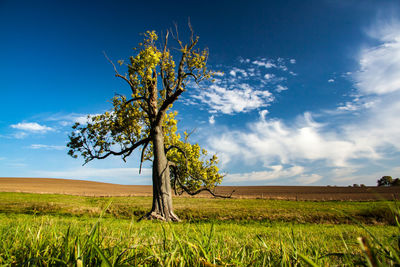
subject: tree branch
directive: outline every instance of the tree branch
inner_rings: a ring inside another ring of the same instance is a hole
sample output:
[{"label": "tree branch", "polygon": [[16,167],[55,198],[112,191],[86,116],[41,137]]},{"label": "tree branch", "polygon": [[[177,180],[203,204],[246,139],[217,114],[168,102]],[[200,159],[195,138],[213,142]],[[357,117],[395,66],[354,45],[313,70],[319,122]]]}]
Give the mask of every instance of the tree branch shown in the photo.
[{"label": "tree branch", "polygon": [[124,155],[124,159],[125,158],[130,155],[133,151],[135,149],[141,145],[145,144],[145,143],[150,141],[152,139],[149,137],[146,138],[141,140],[137,142],[130,147],[122,150],[118,152],[113,151],[109,151],[109,152],[101,156],[99,155],[93,155],[93,153],[91,153],[89,149],[86,150],[88,150],[90,154],[90,158],[87,159],[83,165],[87,164],[89,162],[94,159],[104,159],[111,155],[120,156],[120,155]]},{"label": "tree branch", "polygon": [[[178,181],[179,186],[187,193],[190,195],[196,195],[204,191],[205,191],[209,192],[212,196],[222,198],[231,198],[232,194],[236,191],[234,189],[228,196],[222,195],[217,194],[210,189],[206,187],[201,188],[195,191],[194,192],[190,190],[180,182],[178,175],[176,163],[170,162],[169,165],[173,169],[174,175],[174,182],[173,186],[175,194],[177,194],[176,188],[176,184]],[[177,149],[177,150],[182,153],[185,158],[186,162],[186,166],[188,164],[187,161],[186,153],[179,147],[174,145],[169,146],[165,151],[166,154],[169,150],[173,149]],[[188,174],[192,179],[199,180],[199,179],[192,176],[193,175]]]},{"label": "tree branch", "polygon": [[140,163],[139,174],[141,174],[142,165],[144,160],[144,154],[147,147],[150,141],[149,141],[145,143],[141,153],[141,159]]},{"label": "tree branch", "polygon": [[165,76],[165,70],[163,66],[164,63],[166,59],[165,58],[165,53],[166,55],[168,40],[169,32],[167,29],[167,32],[165,36],[164,44],[161,62],[162,62],[160,66],[160,72],[163,84],[163,88],[166,90],[166,94],[165,98],[167,98],[171,93],[171,89],[169,84],[168,81],[169,76],[167,72]]},{"label": "tree branch", "polygon": [[121,78],[126,81],[129,85],[133,94],[136,94],[136,89],[129,79],[127,77],[120,74],[119,73],[115,65],[112,61],[107,55],[104,50],[103,53],[106,58],[112,65],[116,74],[114,75],[117,77]]},{"label": "tree branch", "polygon": [[137,98],[133,98],[129,100],[124,103],[126,105],[132,102],[140,100],[145,100],[145,97],[135,97]]},{"label": "tree branch", "polygon": [[180,180],[175,178],[179,185],[187,194],[192,195],[190,196],[196,195],[204,191],[205,191],[209,192],[212,196],[220,198],[231,198],[233,194],[236,190],[235,189],[229,194],[231,195],[221,195],[214,193],[211,189],[207,188],[204,187],[199,189],[195,191],[194,192],[190,190],[180,182]]}]

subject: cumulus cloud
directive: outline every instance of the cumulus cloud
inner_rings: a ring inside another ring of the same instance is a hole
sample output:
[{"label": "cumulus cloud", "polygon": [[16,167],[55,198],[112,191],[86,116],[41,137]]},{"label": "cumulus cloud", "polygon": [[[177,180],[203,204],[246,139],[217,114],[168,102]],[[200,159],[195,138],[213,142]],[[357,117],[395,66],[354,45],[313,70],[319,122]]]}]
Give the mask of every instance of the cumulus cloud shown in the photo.
[{"label": "cumulus cloud", "polygon": [[329,78],[328,83],[332,83],[336,80],[333,79],[330,79]]},{"label": "cumulus cloud", "polygon": [[220,112],[226,114],[231,114],[241,112],[247,112],[256,109],[260,107],[265,107],[269,105],[274,99],[271,93],[267,90],[255,90],[247,84],[240,84],[234,89],[229,89],[212,84],[208,89],[201,91],[201,95],[193,96],[202,102],[208,104],[212,112]]},{"label": "cumulus cloud", "polygon": [[11,128],[31,132],[37,132],[44,133],[49,131],[53,131],[54,129],[50,127],[44,126],[46,125],[41,125],[35,122],[33,123],[20,123],[11,125]]},{"label": "cumulus cloud", "polygon": [[332,131],[329,124],[321,124],[314,121],[310,113],[306,113],[292,125],[288,125],[284,121],[275,119],[266,120],[262,119],[254,123],[249,124],[246,131],[239,131],[227,132],[220,136],[215,136],[210,139],[210,144],[214,150],[218,152],[225,160],[242,159],[246,162],[259,162],[267,166],[277,162],[281,164],[292,164],[295,162],[324,160],[324,165],[333,166],[339,166],[343,167],[348,166],[348,161],[352,159],[365,158],[375,159],[379,157],[374,148],[364,139],[360,140],[356,133],[350,131],[353,135],[349,134],[344,131],[339,133]]}]

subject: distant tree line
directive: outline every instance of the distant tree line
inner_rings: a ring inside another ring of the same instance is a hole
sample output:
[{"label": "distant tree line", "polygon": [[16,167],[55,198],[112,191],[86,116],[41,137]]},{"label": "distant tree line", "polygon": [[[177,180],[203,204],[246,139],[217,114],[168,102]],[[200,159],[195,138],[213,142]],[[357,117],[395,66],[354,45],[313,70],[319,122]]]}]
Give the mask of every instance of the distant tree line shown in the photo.
[{"label": "distant tree line", "polygon": [[390,176],[383,176],[383,177],[377,180],[377,186],[381,187],[382,186],[400,186],[400,178],[396,178],[394,179]]}]

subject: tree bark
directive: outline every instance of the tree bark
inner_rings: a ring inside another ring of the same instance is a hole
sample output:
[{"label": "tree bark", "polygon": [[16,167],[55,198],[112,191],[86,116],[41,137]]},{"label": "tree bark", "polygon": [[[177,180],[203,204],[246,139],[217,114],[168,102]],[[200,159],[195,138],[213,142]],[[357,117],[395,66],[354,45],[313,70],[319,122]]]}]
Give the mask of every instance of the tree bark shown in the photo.
[{"label": "tree bark", "polygon": [[169,168],[168,161],[166,157],[164,146],[164,138],[163,131],[161,126],[156,126],[154,130],[153,137],[153,153],[154,157],[153,162],[153,170],[152,174],[153,186],[153,199],[152,208],[150,212],[142,218],[147,219],[154,219],[166,221],[180,221],[177,215],[173,211],[172,197],[172,193],[170,181],[170,173]]}]

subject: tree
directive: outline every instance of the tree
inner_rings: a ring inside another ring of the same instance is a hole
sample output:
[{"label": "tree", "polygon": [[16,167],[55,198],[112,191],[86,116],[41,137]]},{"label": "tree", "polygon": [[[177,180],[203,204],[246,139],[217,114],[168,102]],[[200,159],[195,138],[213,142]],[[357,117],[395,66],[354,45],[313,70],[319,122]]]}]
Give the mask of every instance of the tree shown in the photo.
[{"label": "tree", "polygon": [[[112,99],[113,109],[100,115],[88,116],[88,121],[86,125],[76,123],[73,128],[68,145],[70,149],[68,153],[75,158],[80,154],[85,160],[85,164],[94,159],[103,159],[112,155],[121,156],[124,161],[136,149],[141,148],[140,171],[145,160],[152,160],[153,201],[151,210],[144,218],[171,221],[179,221],[178,216],[174,213],[172,201],[172,188],[177,195],[186,192],[192,195],[206,190],[215,196],[214,187],[221,183],[223,176],[219,174],[217,166],[218,158],[214,155],[207,159],[207,151],[203,149],[197,144],[189,144],[188,139],[189,134],[185,132],[183,139],[177,132],[176,112],[169,111],[173,104],[187,89],[187,84],[193,81],[198,84],[204,80],[210,80],[213,74],[206,66],[208,55],[208,49],[199,50],[195,48],[198,42],[198,37],[194,38],[190,25],[191,34],[189,43],[185,44],[179,39],[178,34],[171,34],[176,41],[178,47],[177,51],[171,50],[167,40],[171,31],[167,31],[163,41],[159,41],[155,31],[147,31],[144,35],[144,41],[136,48],[137,54],[130,57],[130,62],[126,65],[123,60],[118,61],[120,66],[124,65],[129,69],[127,74],[121,75],[113,62],[105,55],[114,68],[115,76],[125,81],[130,89],[130,96],[117,95]],[[173,57],[179,54],[179,61],[177,66]]]},{"label": "tree", "polygon": [[378,180],[377,181],[377,186],[391,186],[391,185],[393,181],[392,177],[390,176],[384,176]]},{"label": "tree", "polygon": [[395,178],[396,179],[393,179],[392,183],[391,181],[391,186],[400,186],[400,178]]}]

